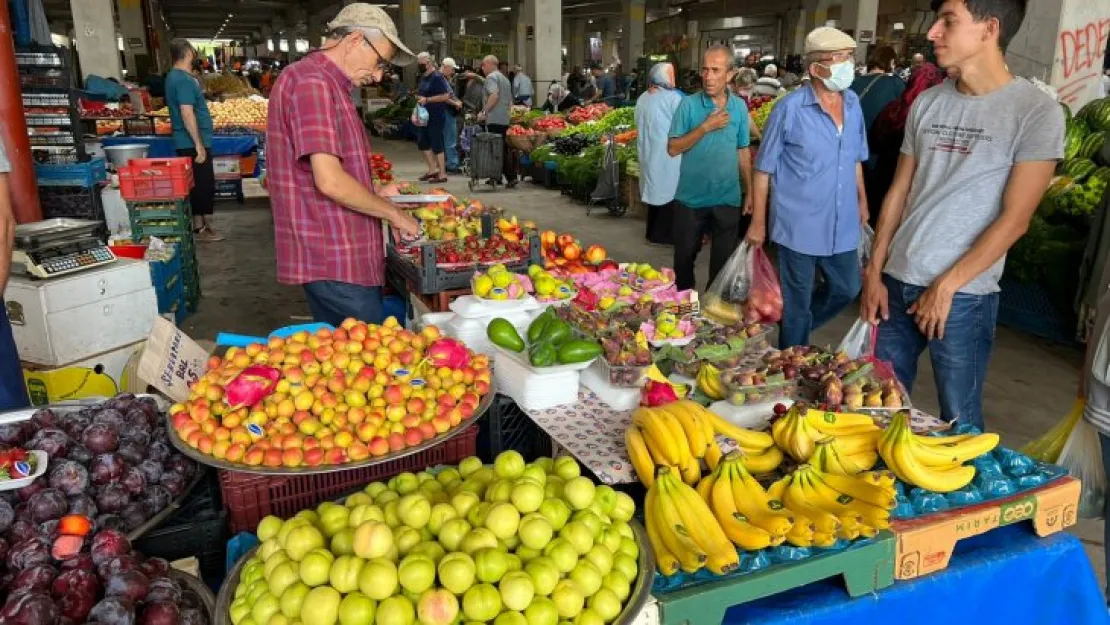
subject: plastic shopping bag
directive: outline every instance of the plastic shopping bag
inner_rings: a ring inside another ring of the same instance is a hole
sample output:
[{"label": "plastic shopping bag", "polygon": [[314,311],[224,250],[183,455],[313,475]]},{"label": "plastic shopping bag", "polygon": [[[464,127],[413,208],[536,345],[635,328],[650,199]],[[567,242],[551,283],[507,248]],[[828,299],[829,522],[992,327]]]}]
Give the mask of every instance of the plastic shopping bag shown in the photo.
[{"label": "plastic shopping bag", "polygon": [[871,359],[874,354],[875,343],[877,336],[877,327],[869,322],[862,319],[857,319],[839,344],[837,351],[846,353],[850,359]]},{"label": "plastic shopping bag", "polygon": [[752,319],[767,323],[776,323],[781,320],[783,312],[783,302],[780,282],[773,264],[762,247],[761,247],[754,250],[752,264],[753,272],[748,301],[748,312],[745,318],[754,318],[753,311],[758,312],[758,319]]},{"label": "plastic shopping bag", "polygon": [[411,122],[418,127],[427,127],[429,115],[426,108],[418,103],[414,108],[411,118]]},{"label": "plastic shopping bag", "polygon": [[1079,517],[1084,518],[1099,518],[1103,516],[1106,492],[1106,476],[1102,460],[1101,439],[1098,432],[1089,422],[1082,418],[1078,419],[1059,456],[1058,464],[1082,483],[1082,491],[1079,504]]},{"label": "plastic shopping bag", "polygon": [[753,248],[745,242],[738,247],[710,286],[704,298],[702,312],[722,324],[751,323],[757,322],[776,323],[782,318],[782,297],[778,277],[773,265],[762,248]]},{"label": "plastic shopping bag", "polygon": [[1020,451],[1029,457],[1052,464],[1056,463],[1066,442],[1084,412],[1085,402],[1084,398],[1077,398],[1073,404],[1070,411],[1062,418],[1048,431],[1044,435],[1022,447]]},{"label": "plastic shopping bag", "polygon": [[861,270],[865,269],[870,258],[874,237],[874,232],[868,223],[862,223],[860,230],[860,239],[857,251],[860,264]]}]

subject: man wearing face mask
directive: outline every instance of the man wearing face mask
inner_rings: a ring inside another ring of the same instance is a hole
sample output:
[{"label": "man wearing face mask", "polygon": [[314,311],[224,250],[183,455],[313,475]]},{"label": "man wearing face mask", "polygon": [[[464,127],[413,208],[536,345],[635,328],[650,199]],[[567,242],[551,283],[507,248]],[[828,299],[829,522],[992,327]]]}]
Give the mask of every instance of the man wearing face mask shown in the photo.
[{"label": "man wearing face mask", "polygon": [[407,65],[413,61],[413,53],[401,42],[395,25],[383,9],[362,2],[345,6],[329,24],[325,45],[285,69],[275,84],[269,104],[267,136],[268,183],[274,217],[278,282],[303,286],[314,320],[337,325],[348,316],[372,323],[381,321],[381,289],[385,276],[382,222],[386,221],[402,234],[417,235],[420,224],[403,210],[375,194],[369,165],[370,147],[365,129],[349,95],[353,88],[380,80],[390,64]]},{"label": "man wearing face mask", "polygon": [[[746,238],[750,245],[761,246],[767,237],[768,216],[771,228],[770,238],[777,246],[784,309],[780,334],[780,348],[810,344],[810,332],[832,319],[854,300],[862,287],[857,253],[861,224],[867,221],[868,213],[862,166],[869,156],[863,114],[857,95],[849,89],[855,78],[854,50],[857,43],[848,35],[832,27],[819,27],[806,36],[805,51],[811,81],[778,101],[763,131],[762,142],[756,161],[754,179],[754,213]],[[817,270],[825,277],[821,287],[815,288]]]}]

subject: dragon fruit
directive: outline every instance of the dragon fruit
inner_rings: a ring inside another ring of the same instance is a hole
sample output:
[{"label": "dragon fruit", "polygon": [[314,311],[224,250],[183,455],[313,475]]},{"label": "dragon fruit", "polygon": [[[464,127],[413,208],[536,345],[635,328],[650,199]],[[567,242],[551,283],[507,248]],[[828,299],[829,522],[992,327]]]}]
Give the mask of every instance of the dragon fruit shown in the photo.
[{"label": "dragon fruit", "polygon": [[469,349],[462,343],[452,338],[441,338],[432,343],[426,351],[426,357],[429,362],[436,367],[447,367],[451,369],[461,369],[470,364],[471,356]]},{"label": "dragon fruit", "polygon": [[282,373],[277,368],[259,365],[253,365],[246,368],[225,387],[226,401],[233,409],[258,403],[273,392]]},{"label": "dragon fruit", "polygon": [[650,380],[641,391],[641,406],[654,407],[668,404],[679,400],[673,387],[671,384],[654,380]]}]

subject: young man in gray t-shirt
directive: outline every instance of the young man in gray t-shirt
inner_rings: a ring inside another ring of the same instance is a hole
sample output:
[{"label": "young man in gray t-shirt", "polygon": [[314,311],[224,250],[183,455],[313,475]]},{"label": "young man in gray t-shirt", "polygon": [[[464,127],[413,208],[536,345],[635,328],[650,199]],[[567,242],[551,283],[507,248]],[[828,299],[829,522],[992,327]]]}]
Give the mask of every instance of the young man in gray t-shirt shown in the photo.
[{"label": "young man in gray t-shirt", "polygon": [[870,263],[865,270],[861,318],[879,324],[876,357],[892,363],[900,381],[912,390],[920,354],[928,346],[940,399],[942,418],[983,428],[982,393],[996,325],[999,285],[1006,252],[1023,235],[1063,153],[1064,119],[1058,104],[1026,80],[1009,74],[1003,49],[1022,24],[1026,0],[932,0],[937,19],[928,32],[940,66],[959,69],[959,79],[947,81],[921,94],[912,106],[894,181],[882,205]]}]

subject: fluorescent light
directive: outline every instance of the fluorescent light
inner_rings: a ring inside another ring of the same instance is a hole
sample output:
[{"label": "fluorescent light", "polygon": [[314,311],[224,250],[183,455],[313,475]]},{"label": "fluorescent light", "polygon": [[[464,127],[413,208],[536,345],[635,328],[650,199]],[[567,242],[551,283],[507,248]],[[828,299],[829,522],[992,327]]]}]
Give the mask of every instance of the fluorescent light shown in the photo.
[{"label": "fluorescent light", "polygon": [[589,19],[588,22],[588,24],[593,24],[593,19]]},{"label": "fluorescent light", "polygon": [[483,23],[487,22],[487,18],[483,16],[481,19],[481,20]]}]

